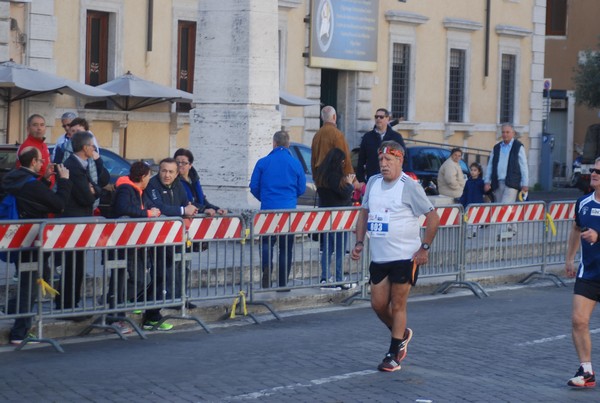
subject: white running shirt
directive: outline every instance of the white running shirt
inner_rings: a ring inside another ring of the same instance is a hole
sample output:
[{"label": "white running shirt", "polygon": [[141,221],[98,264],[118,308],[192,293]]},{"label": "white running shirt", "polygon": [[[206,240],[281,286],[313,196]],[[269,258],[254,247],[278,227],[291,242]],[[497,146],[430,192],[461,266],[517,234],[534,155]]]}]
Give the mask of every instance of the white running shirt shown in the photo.
[{"label": "white running shirt", "polygon": [[362,207],[368,210],[369,219],[367,229],[370,240],[370,249],[373,262],[381,263],[399,260],[412,259],[413,255],[421,247],[419,216],[428,213],[434,209],[420,184],[403,173],[394,183],[386,183],[381,174],[369,178]]}]

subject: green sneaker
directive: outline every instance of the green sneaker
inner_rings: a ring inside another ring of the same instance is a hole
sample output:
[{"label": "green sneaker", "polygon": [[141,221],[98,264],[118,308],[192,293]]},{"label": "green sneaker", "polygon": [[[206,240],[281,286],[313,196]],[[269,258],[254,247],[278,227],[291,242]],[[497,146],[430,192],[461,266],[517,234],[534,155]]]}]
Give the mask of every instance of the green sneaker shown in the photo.
[{"label": "green sneaker", "polygon": [[156,321],[148,321],[144,323],[143,328],[145,330],[152,330],[167,331],[172,330],[174,326],[172,324],[165,322],[162,323],[158,326],[156,325],[160,322]]}]

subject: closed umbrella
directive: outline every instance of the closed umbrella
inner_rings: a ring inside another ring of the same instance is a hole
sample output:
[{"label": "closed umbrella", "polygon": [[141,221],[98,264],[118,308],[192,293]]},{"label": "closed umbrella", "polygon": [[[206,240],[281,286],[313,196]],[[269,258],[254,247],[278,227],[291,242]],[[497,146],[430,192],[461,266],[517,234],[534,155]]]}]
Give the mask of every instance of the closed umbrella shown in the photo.
[{"label": "closed umbrella", "polygon": [[10,106],[12,102],[39,95],[51,93],[66,94],[74,96],[81,96],[93,98],[107,97],[115,94],[113,92],[102,89],[71,80],[49,73],[37,70],[31,67],[15,63],[12,61],[0,62],[0,97],[7,103],[7,131],[10,123]]},{"label": "closed umbrella", "polygon": [[[118,109],[125,111],[130,111],[165,102],[176,102],[191,103],[193,99],[193,94],[177,89],[146,80],[136,76],[128,71],[126,74],[115,79],[102,84],[97,87],[111,92],[116,94],[108,97]],[[127,137],[127,125],[124,129],[124,138],[123,155],[125,158],[126,153]]]},{"label": "closed umbrella", "polygon": [[301,97],[294,95],[283,90],[279,90],[279,96],[280,104],[290,106],[308,106],[321,104],[319,100],[314,100]]}]

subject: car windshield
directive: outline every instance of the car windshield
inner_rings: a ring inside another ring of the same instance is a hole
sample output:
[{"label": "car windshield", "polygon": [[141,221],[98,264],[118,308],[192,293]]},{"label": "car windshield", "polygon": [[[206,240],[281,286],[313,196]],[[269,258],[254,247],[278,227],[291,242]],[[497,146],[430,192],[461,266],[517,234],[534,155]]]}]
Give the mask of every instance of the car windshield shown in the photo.
[{"label": "car windshield", "polygon": [[100,149],[100,153],[106,169],[107,169],[111,176],[123,176],[129,174],[130,166],[127,162],[117,155],[104,149]]},{"label": "car windshield", "polygon": [[425,149],[420,152],[414,155],[413,156],[412,164],[415,170],[424,171],[438,171],[441,165],[439,156],[436,150],[429,150]]}]

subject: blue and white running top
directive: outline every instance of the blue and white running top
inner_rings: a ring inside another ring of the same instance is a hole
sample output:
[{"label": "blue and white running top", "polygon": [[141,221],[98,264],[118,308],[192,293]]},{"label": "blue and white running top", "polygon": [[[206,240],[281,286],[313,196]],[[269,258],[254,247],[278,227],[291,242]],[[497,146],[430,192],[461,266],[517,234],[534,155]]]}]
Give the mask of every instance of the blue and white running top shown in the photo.
[{"label": "blue and white running top", "polygon": [[[578,227],[583,228],[585,227],[593,229],[600,234],[600,203],[594,198],[594,192],[578,199],[575,208],[575,221]],[[577,273],[577,278],[589,280],[600,281],[600,241],[592,244],[581,239],[581,244],[582,258]]]}]

